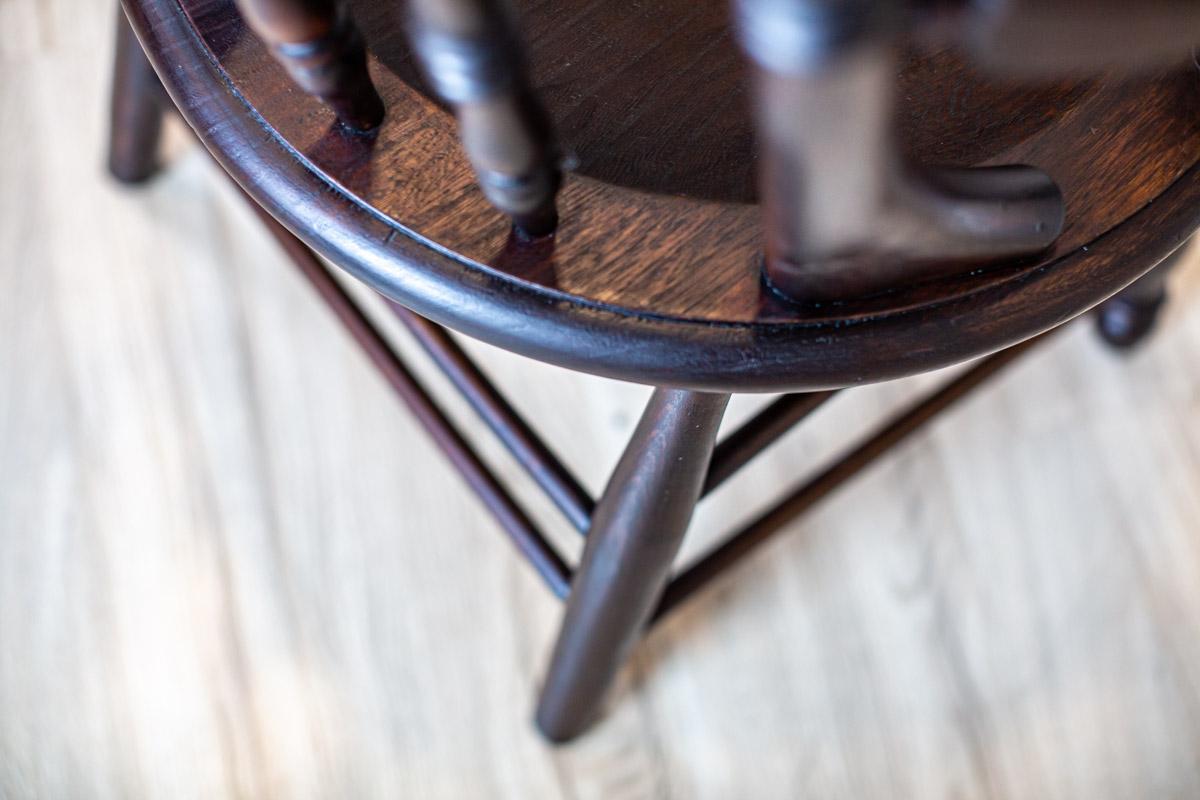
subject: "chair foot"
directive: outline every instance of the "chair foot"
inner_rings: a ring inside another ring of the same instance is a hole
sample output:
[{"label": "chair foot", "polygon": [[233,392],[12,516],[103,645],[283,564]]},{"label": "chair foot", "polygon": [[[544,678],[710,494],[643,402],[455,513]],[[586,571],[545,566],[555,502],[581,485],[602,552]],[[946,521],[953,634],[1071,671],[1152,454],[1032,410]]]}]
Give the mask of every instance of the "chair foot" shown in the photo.
[{"label": "chair foot", "polygon": [[114,67],[110,110],[111,114],[108,159],[108,169],[115,179],[124,184],[140,184],[151,178],[160,168],[159,153],[165,93],[123,11],[118,5]]},{"label": "chair foot", "polygon": [[1118,296],[1103,304],[1095,313],[1095,321],[1097,333],[1107,345],[1118,350],[1131,349],[1146,339],[1156,326],[1162,308],[1166,300],[1166,291],[1148,300],[1134,300]]},{"label": "chair foot", "polygon": [[656,389],[594,513],[582,561],[572,585],[563,622],[535,717],[542,734],[554,742],[564,742],[581,733],[597,716],[607,690],[651,616],[663,590],[705,481],[717,431],[730,396],[668,389]]},{"label": "chair foot", "polygon": [[1154,329],[1167,299],[1167,278],[1170,272],[1181,260],[1185,247],[1180,247],[1144,276],[1098,307],[1094,313],[1096,330],[1101,339],[1111,347],[1118,350],[1131,349],[1145,340]]}]

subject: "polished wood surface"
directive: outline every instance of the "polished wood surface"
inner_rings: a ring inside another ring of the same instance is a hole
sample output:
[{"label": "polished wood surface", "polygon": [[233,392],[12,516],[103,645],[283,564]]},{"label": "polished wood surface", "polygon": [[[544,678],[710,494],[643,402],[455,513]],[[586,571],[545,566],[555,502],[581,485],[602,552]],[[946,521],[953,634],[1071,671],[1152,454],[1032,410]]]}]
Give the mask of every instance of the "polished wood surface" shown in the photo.
[{"label": "polished wood surface", "polygon": [[[561,182],[560,156],[548,116],[529,84],[521,39],[507,3],[494,0],[412,0],[405,6],[409,39],[422,64],[425,83],[432,86],[438,98],[453,107],[462,149],[474,168],[476,183],[495,208],[510,218],[520,237],[550,235],[558,224],[555,197]],[[386,7],[393,19],[396,10]]]},{"label": "polished wood surface", "polygon": [[[931,396],[882,426],[880,434],[861,438],[845,457],[840,457],[673,579],[671,575],[697,500],[711,481],[709,462],[729,394],[658,387],[586,527],[587,545],[572,575],[557,549],[495,477],[378,329],[321,262],[319,256],[251,199],[252,207],[346,330],[410,409],[554,594],[569,601],[536,713],[538,727],[552,742],[572,741],[601,715],[603,700],[648,622],[662,618],[890,449],[907,440],[1039,339],[1022,342],[984,359]],[[480,38],[501,24],[487,5],[436,3],[417,9],[410,34],[437,94],[454,105],[461,138],[486,196],[516,222],[519,244],[532,244],[528,208],[547,208],[545,192],[526,192],[526,168],[535,152],[511,101],[526,96],[524,81],[503,71],[517,56],[512,37]],[[920,238],[934,237],[936,254],[946,244],[970,242],[978,232],[1012,213],[1011,225],[992,243],[1025,241],[1010,235],[1025,227],[1039,230],[1039,249],[1058,238],[1063,222],[1062,191],[1035,167],[958,168],[924,172],[933,204],[902,220],[907,211],[877,208],[874,202],[823,216],[834,248],[848,229],[839,213],[850,219],[873,219],[877,212]],[[804,82],[772,72],[768,82],[784,93],[763,95],[771,120],[772,151],[762,162],[766,174],[792,163],[819,185],[836,193],[843,175],[828,170],[844,152],[831,128],[791,154],[795,118],[830,111],[832,97],[807,103]],[[537,439],[502,421],[507,403],[495,403],[496,391],[465,392],[478,412],[485,394],[492,394],[491,421],[523,442],[513,455],[537,451]],[[461,389],[453,362],[469,363],[446,333],[431,352]],[[886,169],[896,156],[870,145],[857,154],[865,165]],[[871,79],[890,81],[893,67],[879,58],[868,59]],[[876,114],[849,120],[882,134],[886,122]],[[222,94],[223,86],[196,87],[201,105]],[[129,82],[121,69],[114,97],[119,99],[131,83],[135,89],[148,81]],[[772,190],[763,215],[778,214],[780,195]],[[536,473],[556,460],[543,446]],[[565,466],[552,481],[553,492],[571,475]],[[767,254],[768,277],[778,287],[770,245]],[[876,177],[850,182],[869,194]],[[121,54],[132,48],[126,31],[117,39]],[[271,33],[269,24],[251,14],[255,29]],[[773,18],[754,22],[760,32],[780,21]],[[408,309],[392,303],[406,319],[421,318]],[[825,158],[823,181],[811,171]],[[481,146],[499,160],[480,160]],[[533,202],[522,212],[509,201]],[[118,128],[114,143],[132,138]],[[966,176],[988,176],[986,187]],[[823,199],[816,191],[801,206]],[[477,386],[487,384],[482,373],[474,373]],[[1146,276],[1121,294],[1133,294]],[[307,208],[293,207],[291,213],[304,217]],[[791,111],[775,115],[775,104]],[[193,107],[181,97],[184,114]],[[991,192],[1002,187],[1006,200]],[[776,415],[768,410],[767,429]]]},{"label": "polished wood surface", "polygon": [[140,183],[152,177],[160,167],[160,144],[163,118],[171,104],[141,46],[127,22],[123,10],[116,8],[115,39],[109,115],[108,170],[117,180],[130,184]]},{"label": "polished wood surface", "polygon": [[343,124],[358,132],[371,131],[379,125],[385,113],[385,108],[370,79],[363,39],[342,0],[234,0],[242,17],[269,48],[271,53],[297,86],[325,103]]},{"label": "polished wood surface", "polygon": [[731,395],[656,388],[598,500],[580,563],[573,578],[559,635],[547,671],[536,717],[538,728],[552,741],[567,742],[582,734],[599,716],[609,689],[643,635],[666,588],[705,482],[716,438]]},{"label": "polished wood surface", "polygon": [[[1194,251],[1177,272],[1158,334],[1127,357],[1116,357],[1083,325],[1074,326],[802,521],[659,629],[636,656],[625,680],[635,690],[594,733],[563,750],[543,745],[528,716],[561,611],[384,386],[203,154],[170,122],[173,168],[136,193],[111,185],[102,170],[112,8],[74,0],[13,0],[0,8],[0,341],[0,797],[23,798],[355,797],[360,798],[872,798],[1189,798],[1199,794],[1200,555],[1198,551],[1200,266]],[[468,342],[467,346],[598,492],[643,406],[648,390],[564,372]],[[702,505],[684,557],[693,559],[719,533],[937,377],[840,396]],[[487,458],[512,485],[525,485],[519,468],[493,446]],[[740,397],[730,407],[728,431],[768,399]],[[398,324],[389,330],[419,365],[423,357]],[[554,521],[557,511],[528,491],[536,517]],[[489,435],[458,405],[469,432],[485,443]]]},{"label": "polished wood surface", "polygon": [[[677,197],[748,201],[754,162],[751,118],[737,106],[745,92],[737,48],[726,36],[724,6],[672,0],[643,4],[543,4],[524,14],[535,88],[543,96],[564,145],[578,160],[577,174],[598,179],[568,182],[563,195],[562,227],[555,238],[551,262],[510,245],[506,220],[487,207],[464,159],[456,155],[453,119],[421,95],[409,70],[377,73],[388,106],[402,109],[372,142],[332,141],[313,106],[298,105],[230,15],[224,0],[185,0],[210,48],[223,58],[231,81],[285,139],[334,181],[398,223],[473,261],[567,293],[645,312],[727,321],[790,322],[827,314],[773,302],[759,281],[760,232],[757,211],[741,202],[709,204]],[[984,78],[950,51],[914,52],[902,72],[900,126],[905,152],[924,163],[964,166],[1017,163],[1037,165],[1060,182],[1071,217],[1050,258],[1074,251],[1140,209],[1200,159],[1200,76],[1190,63],[1160,76],[1064,81],[1028,94],[1020,84]],[[408,58],[394,8],[366,2],[360,13],[381,66]],[[652,190],[651,195],[620,191],[609,184]]]},{"label": "polished wood surface", "polygon": [[[1200,152],[1197,75],[1193,65],[1133,79],[1101,76],[1023,92],[972,73],[951,51],[914,51],[906,63],[900,125],[906,148],[931,164],[1032,163],[1054,176],[1067,196],[1068,226],[1045,263],[1011,265],[955,279],[939,280],[855,304],[813,308],[778,301],[760,282],[759,216],[742,191],[753,160],[746,135],[722,126],[686,123],[701,142],[675,132],[675,91],[725,119],[705,98],[736,106],[742,93],[736,66],[707,82],[709,95],[688,88],[695,72],[736,54],[720,44],[722,11],[680,3],[578,5],[557,28],[539,18],[567,12],[545,5],[523,8],[522,27],[529,40],[535,88],[541,89],[564,144],[579,162],[560,195],[561,228],[553,239],[525,243],[510,236],[508,222],[485,202],[457,148],[452,118],[418,91],[394,10],[364,3],[355,8],[377,58],[372,73],[392,114],[374,137],[352,138],[337,132],[326,109],[299,97],[222,0],[185,0],[186,20],[170,7],[130,0],[136,26],[185,112],[228,169],[283,222],[337,263],[422,314],[495,344],[567,366],[641,381],[748,390],[827,387],[894,377],[959,361],[1026,338],[1083,311],[1139,276],[1194,229],[1200,215],[1200,189],[1191,170]],[[644,57],[610,81],[604,53],[645,36]],[[681,168],[677,174],[719,176],[694,187],[687,176],[650,186],[645,175],[673,175],[675,160],[697,150],[711,169]],[[582,44],[567,29],[594,31]],[[680,43],[712,40],[698,52]]]}]

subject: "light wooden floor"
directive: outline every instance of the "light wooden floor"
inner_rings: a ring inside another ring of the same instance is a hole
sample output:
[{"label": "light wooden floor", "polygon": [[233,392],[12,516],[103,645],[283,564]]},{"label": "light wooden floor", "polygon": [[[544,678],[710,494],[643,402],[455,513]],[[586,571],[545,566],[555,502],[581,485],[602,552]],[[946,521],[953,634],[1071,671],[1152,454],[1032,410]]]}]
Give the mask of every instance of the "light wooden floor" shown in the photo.
[{"label": "light wooden floor", "polygon": [[[552,750],[535,737],[528,719],[559,610],[223,183],[177,128],[173,168],[142,192],[115,188],[101,171],[111,12],[106,1],[0,0],[0,797],[9,798],[1160,798],[1200,796],[1200,269],[1184,268],[1159,337],[1128,359],[1112,355],[1078,324],[837,495],[666,625],[638,653],[609,719],[576,745]],[[516,396],[597,492],[648,391],[566,373],[475,346],[487,369]],[[814,467],[899,400],[938,377],[860,390],[835,401],[702,508],[688,553]],[[501,473],[524,485],[512,464],[481,434]],[[735,424],[764,400],[741,397],[730,414]],[[541,519],[556,522],[545,503],[522,491]]]}]

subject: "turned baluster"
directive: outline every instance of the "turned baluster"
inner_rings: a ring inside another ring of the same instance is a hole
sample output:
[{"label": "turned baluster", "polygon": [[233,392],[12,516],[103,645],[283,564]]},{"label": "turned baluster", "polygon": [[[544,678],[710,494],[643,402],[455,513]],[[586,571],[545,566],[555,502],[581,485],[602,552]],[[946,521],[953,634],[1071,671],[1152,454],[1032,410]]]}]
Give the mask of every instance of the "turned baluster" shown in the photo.
[{"label": "turned baluster", "polygon": [[1102,338],[1111,346],[1118,349],[1130,349],[1145,340],[1157,323],[1168,296],[1167,278],[1186,256],[1189,249],[1181,246],[1149,272],[1122,291],[1099,306],[1094,313],[1097,329]]},{"label": "turned baluster", "polygon": [[378,126],[384,117],[384,106],[370,79],[363,40],[342,0],[235,0],[248,25],[270,46],[274,56],[298,85],[330,106],[345,125],[358,131],[368,131]]},{"label": "turned baluster", "polygon": [[1200,41],[1200,3],[1181,0],[1149,0],[1134,7],[1119,0],[1094,0],[1083,14],[1076,0],[991,0],[987,3],[945,3],[926,0],[733,0],[738,39],[751,62],[762,155],[760,177],[767,228],[766,277],[777,290],[794,300],[820,302],[850,299],[905,286],[923,279],[965,272],[989,263],[1038,254],[1052,244],[1063,227],[1063,198],[1052,178],[1027,165],[952,170],[904,162],[891,135],[900,36],[915,31],[960,40],[986,65],[1012,72],[1054,73],[1152,65],[1186,57],[1189,43]]},{"label": "turned baluster", "polygon": [[436,93],[455,109],[461,141],[484,193],[496,208],[511,217],[518,230],[533,236],[552,233],[557,221],[555,196],[561,180],[547,116],[535,98],[526,79],[520,50],[513,27],[499,0],[410,0],[409,34],[427,78]]},{"label": "turned baluster", "polygon": [[111,174],[119,181],[130,184],[146,181],[159,170],[158,154],[164,113],[170,101],[123,11],[118,6],[112,89],[110,101],[110,130],[108,164]]},{"label": "turned baluster", "polygon": [[752,63],[762,152],[760,181],[767,220],[766,276],[776,289],[795,300],[821,302],[864,296],[979,263],[1035,253],[1051,244],[1062,228],[1062,197],[1053,181],[1038,170],[1022,166],[975,169],[934,169],[902,162],[891,132],[897,39],[907,18],[905,4],[888,0],[736,0],[735,13],[740,40]]}]

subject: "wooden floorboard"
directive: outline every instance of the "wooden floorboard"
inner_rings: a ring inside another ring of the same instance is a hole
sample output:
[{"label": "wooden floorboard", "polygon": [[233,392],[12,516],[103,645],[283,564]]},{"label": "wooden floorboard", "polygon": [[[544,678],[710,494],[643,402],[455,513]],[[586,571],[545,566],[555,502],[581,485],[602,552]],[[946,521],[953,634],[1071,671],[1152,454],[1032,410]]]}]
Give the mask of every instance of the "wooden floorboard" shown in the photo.
[{"label": "wooden floorboard", "polygon": [[[107,4],[67,0],[0,0],[0,798],[116,798],[1191,798],[1200,792],[1200,251],[1175,277],[1175,298],[1154,341],[1126,358],[1106,350],[1078,324],[834,496],[656,631],[636,654],[608,719],[574,746],[550,749],[531,730],[530,711],[560,611],[473,499],[178,125],[172,128],[172,168],[142,191],[114,187],[101,170],[112,14]],[[470,347],[596,493],[635,422],[648,390],[551,369],[473,343]],[[840,396],[703,505],[686,550],[691,558],[902,400],[944,377],[928,376]],[[577,554],[579,542],[457,400],[449,406],[564,549]],[[446,388],[396,326],[393,333],[434,387]],[[736,398],[729,429],[766,399]]]}]

